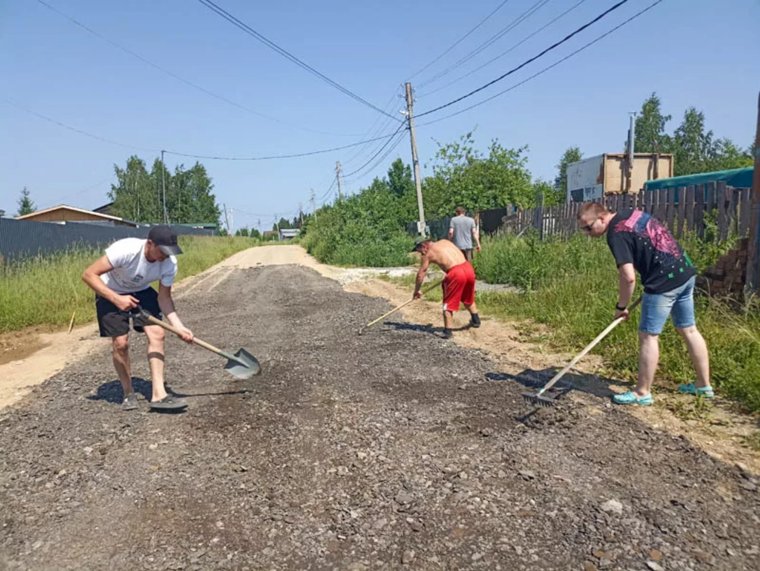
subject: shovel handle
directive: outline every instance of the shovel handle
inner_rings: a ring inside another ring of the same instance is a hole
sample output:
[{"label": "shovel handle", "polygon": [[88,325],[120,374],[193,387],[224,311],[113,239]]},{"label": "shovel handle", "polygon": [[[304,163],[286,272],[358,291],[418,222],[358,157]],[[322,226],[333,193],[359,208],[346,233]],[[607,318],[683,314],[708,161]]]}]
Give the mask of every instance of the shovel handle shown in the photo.
[{"label": "shovel handle", "polygon": [[[557,382],[583,357],[590,351],[618,325],[626,318],[622,316],[616,319],[609,325],[590,343],[577,355],[573,359],[572,361],[553,377],[536,395],[540,396]],[[640,297],[628,307],[629,313],[641,303],[642,298]]]},{"label": "shovel handle", "polygon": [[[140,317],[154,325],[159,326],[179,336],[181,335],[180,330],[175,327],[156,318],[143,310],[139,312]],[[192,342],[199,346],[226,358],[238,361],[238,359],[216,347],[196,337],[194,337]]]},{"label": "shovel handle", "polygon": [[[413,298],[397,306],[366,325],[362,328],[365,329],[371,326],[380,321],[411,303],[418,298]],[[442,280],[438,280],[423,290],[422,289],[422,294],[428,293],[428,292],[437,287],[442,283]]]}]

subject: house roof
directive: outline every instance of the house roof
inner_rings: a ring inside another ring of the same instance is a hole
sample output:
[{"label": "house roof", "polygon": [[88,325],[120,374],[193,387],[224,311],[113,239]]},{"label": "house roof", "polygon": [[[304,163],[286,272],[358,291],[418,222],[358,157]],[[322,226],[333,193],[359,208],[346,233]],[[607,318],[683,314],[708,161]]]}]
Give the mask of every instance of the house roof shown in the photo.
[{"label": "house roof", "polygon": [[58,210],[67,210],[90,215],[107,220],[118,221],[136,225],[138,225],[138,223],[122,218],[97,212],[79,208],[64,204],[59,205],[40,210],[21,216],[15,217],[18,220],[30,219],[45,213],[54,212]]}]

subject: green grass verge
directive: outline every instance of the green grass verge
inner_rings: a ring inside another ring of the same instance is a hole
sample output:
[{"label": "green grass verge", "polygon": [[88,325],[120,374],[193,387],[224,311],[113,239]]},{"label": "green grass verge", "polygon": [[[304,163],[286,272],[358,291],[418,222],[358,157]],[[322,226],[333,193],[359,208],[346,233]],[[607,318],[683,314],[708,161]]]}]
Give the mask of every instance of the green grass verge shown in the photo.
[{"label": "green grass verge", "polygon": [[[489,282],[511,284],[523,289],[522,293],[502,292],[478,292],[477,301],[481,315],[522,322],[521,329],[535,342],[549,343],[553,349],[578,352],[612,321],[617,295],[617,273],[614,261],[603,239],[594,240],[579,236],[564,241],[552,240],[541,242],[529,236],[525,238],[506,237],[484,240],[482,253],[476,257],[475,265],[479,278]],[[696,299],[697,324],[707,342],[710,354],[713,383],[723,394],[735,399],[751,411],[760,412],[760,314],[755,307],[753,311],[739,312],[724,301],[699,295]],[[594,351],[602,356],[608,375],[624,380],[635,381],[638,364],[638,312],[629,323],[620,324]],[[661,356],[655,387],[661,388],[692,380],[694,376],[686,347],[669,321],[660,339]],[[690,239],[682,241],[698,268],[703,269],[714,261],[731,243],[717,247]],[[413,277],[394,280],[412,289]],[[426,297],[431,300],[440,301],[440,293],[437,289]]]},{"label": "green grass verge", "polygon": [[[93,261],[103,254],[102,250],[81,248],[45,257],[38,257],[0,267],[0,332],[8,332],[35,325],[44,325],[59,327],[68,325],[72,315],[76,311],[75,323],[84,323],[95,319],[94,292],[81,281],[82,271]],[[222,237],[180,236],[180,244],[184,252],[179,258],[178,280],[198,273],[239,251],[258,244],[254,239],[240,237]]]}]

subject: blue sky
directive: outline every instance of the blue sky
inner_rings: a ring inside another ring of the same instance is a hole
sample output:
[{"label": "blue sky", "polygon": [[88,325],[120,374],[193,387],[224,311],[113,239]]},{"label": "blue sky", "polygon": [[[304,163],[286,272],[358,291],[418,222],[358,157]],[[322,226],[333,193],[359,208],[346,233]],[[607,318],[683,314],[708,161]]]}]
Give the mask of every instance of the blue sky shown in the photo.
[{"label": "blue sky", "polygon": [[[394,120],[351,98],[286,59],[195,0],[131,0],[127,2],[43,0],[98,34],[98,38],[36,0],[0,0],[0,208],[14,214],[24,185],[39,208],[65,203],[89,209],[106,203],[115,164],[123,166],[132,153],[151,163],[162,149],[198,155],[253,157],[307,152],[341,146],[394,132]],[[440,143],[450,142],[474,128],[477,145],[483,150],[494,137],[507,147],[529,146],[528,167],[536,178],[553,179],[559,157],[568,146],[579,145],[585,156],[622,150],[629,116],[653,90],[659,94],[674,129],[688,105],[703,110],[710,130],[745,147],[753,141],[760,76],[760,2],[756,0],[666,0],[596,44],[523,85],[466,112],[428,124],[504,90],[548,66],[650,5],[655,0],[632,0],[546,56],[468,99],[418,120],[417,139],[424,176]],[[474,2],[434,0],[368,2],[343,0],[263,2],[213,0],[222,8],[335,82],[401,120],[403,81],[413,82],[417,115],[457,98],[507,72],[615,4],[615,0],[587,0],[502,57],[489,62],[579,2],[575,0],[493,0]],[[342,161],[344,175],[361,168],[377,151],[382,141],[336,152],[283,160],[229,161],[200,159],[213,179],[218,203],[232,210],[235,227],[271,226],[275,216],[293,217],[300,205],[309,211],[312,188],[318,202],[334,199],[335,162]],[[385,172],[395,157],[411,163],[410,141],[405,136],[383,162],[344,179],[344,192],[355,192]],[[534,7],[530,15],[470,59],[465,58]],[[195,159],[166,154],[167,166],[192,165]],[[100,138],[96,139],[43,119],[39,115]],[[462,38],[493,12],[481,26]]]}]

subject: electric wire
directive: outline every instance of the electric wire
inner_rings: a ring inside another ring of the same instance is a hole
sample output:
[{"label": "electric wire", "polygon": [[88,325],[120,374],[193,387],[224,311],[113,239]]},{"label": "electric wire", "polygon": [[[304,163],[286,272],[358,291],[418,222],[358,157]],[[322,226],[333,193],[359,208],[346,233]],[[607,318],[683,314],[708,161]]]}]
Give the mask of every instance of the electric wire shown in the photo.
[{"label": "electric wire", "polygon": [[555,49],[569,40],[573,37],[619,8],[629,0],[621,0],[611,7],[574,31],[567,35],[562,39],[549,46],[539,53],[525,61],[509,71],[479,87],[459,97],[444,104],[422,113],[415,116],[418,118],[423,117],[439,111],[457,103],[472,96],[502,80],[542,57],[549,52]]},{"label": "electric wire", "polygon": [[517,43],[513,45],[505,51],[472,70],[434,89],[422,93],[418,96],[421,98],[427,97],[444,89],[470,76],[505,56],[541,32],[585,2],[587,0],[580,0],[572,6],[521,40]]},{"label": "electric wire", "polygon": [[203,5],[246,33],[295,64],[317,77],[346,95],[372,109],[384,115],[391,117],[395,120],[399,119],[388,114],[380,108],[328,77],[261,34],[219,6],[211,0],[197,0]]},{"label": "electric wire", "polygon": [[418,124],[419,127],[430,125],[458,115],[477,107],[513,90],[552,69],[605,38],[624,26],[650,10],[664,0],[657,0],[621,23],[557,61],[534,74],[504,90],[465,108],[444,116]]},{"label": "electric wire", "polygon": [[482,52],[518,26],[551,0],[539,0],[498,32],[492,36],[473,50],[442,71],[423,81],[419,82],[418,87],[423,87],[428,85],[447,75]]},{"label": "electric wire", "polygon": [[[162,149],[165,154],[199,159],[231,161],[253,161],[276,160],[305,157],[339,151],[373,142],[391,138],[397,134],[398,129],[392,133],[340,146],[329,148],[297,153],[251,157],[236,157],[208,155],[185,153],[166,149]],[[100,141],[119,146],[148,152],[161,153],[161,149],[143,147],[119,142],[71,126],[52,118],[27,108],[7,97],[3,96],[2,99],[13,106],[39,118],[71,131]],[[400,129],[405,125],[401,122]]]},{"label": "electric wire", "polygon": [[90,34],[159,71],[190,87],[236,108],[256,116],[293,128],[309,132],[326,135],[347,136],[357,136],[353,135],[331,133],[294,124],[258,111],[240,104],[224,96],[209,90],[159,65],[128,48],[112,40],[51,5],[43,0],[37,0],[38,3]]},{"label": "electric wire", "polygon": [[376,158],[393,140],[394,136],[397,136],[399,132],[407,126],[402,123],[391,136],[385,144],[380,147],[377,152],[370,157],[364,164],[353,171],[344,175],[346,179],[347,178],[352,176],[359,172]]},{"label": "electric wire", "polygon": [[430,62],[412,74],[408,78],[409,80],[423,72],[436,63],[442,58],[473,33],[498,12],[509,0],[503,0],[499,5],[476,25]]}]

